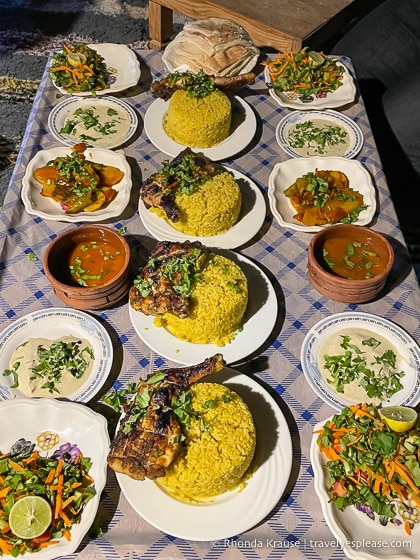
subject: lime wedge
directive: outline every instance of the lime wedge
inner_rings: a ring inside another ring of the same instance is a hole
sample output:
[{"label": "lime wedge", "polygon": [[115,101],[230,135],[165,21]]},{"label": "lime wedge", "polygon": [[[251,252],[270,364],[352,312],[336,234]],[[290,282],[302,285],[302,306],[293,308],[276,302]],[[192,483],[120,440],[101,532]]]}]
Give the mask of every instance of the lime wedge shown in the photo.
[{"label": "lime wedge", "polygon": [[67,56],[67,60],[72,67],[76,68],[80,66],[86,62],[86,56],[81,53],[69,53]]},{"label": "lime wedge", "polygon": [[30,539],[35,538],[43,534],[47,530],[51,523],[52,519],[52,512],[51,507],[48,501],[40,496],[34,495],[30,495],[19,499],[11,508],[8,521],[11,530],[14,535],[23,539]]},{"label": "lime wedge", "polygon": [[320,66],[324,62],[325,58],[323,55],[318,52],[314,51],[309,51],[308,53],[308,57],[311,59],[312,63],[316,66]]},{"label": "lime wedge", "polygon": [[399,433],[407,431],[413,427],[417,420],[417,412],[412,408],[401,406],[390,406],[379,409],[380,415],[392,431]]}]

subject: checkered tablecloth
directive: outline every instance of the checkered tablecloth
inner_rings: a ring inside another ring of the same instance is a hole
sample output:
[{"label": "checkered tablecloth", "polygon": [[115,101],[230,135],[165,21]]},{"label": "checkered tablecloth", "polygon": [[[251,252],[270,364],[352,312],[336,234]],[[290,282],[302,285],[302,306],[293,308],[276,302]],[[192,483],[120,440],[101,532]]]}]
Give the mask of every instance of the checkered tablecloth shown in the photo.
[{"label": "checkered tablecloth", "polygon": [[[273,511],[255,527],[228,543],[186,541],[167,535],[145,522],[131,507],[120,491],[114,474],[110,472],[99,510],[98,519],[103,535],[86,537],[76,556],[81,560],[124,559],[247,559],[264,558],[311,559],[344,558],[344,554],[325,522],[314,490],[309,448],[313,426],[334,412],[312,390],[306,381],[300,365],[300,349],[306,333],[318,321],[335,313],[352,310],[372,313],[389,319],[405,329],[418,341],[420,337],[420,293],[385,179],[363,103],[359,100],[342,111],[357,122],[364,134],[364,145],[358,157],[371,175],[377,190],[378,209],[370,227],[387,235],[394,247],[396,258],[395,266],[385,293],[376,301],[358,306],[335,303],[320,295],[306,278],[307,247],[312,235],[283,228],[273,219],[267,201],[267,216],[259,235],[238,250],[259,264],[273,282],[279,305],[278,322],[260,355],[248,358],[236,369],[258,379],[277,394],[280,405],[287,419],[293,442],[293,467],[285,493]],[[26,212],[20,197],[23,176],[28,163],[37,151],[57,145],[47,126],[49,112],[60,101],[46,71],[42,80],[28,123],[26,133],[0,218],[2,224],[0,278],[1,327],[5,328],[16,319],[36,310],[64,306],[54,294],[44,274],[42,260],[46,246],[58,233],[75,226],[67,223],[43,220]],[[133,260],[146,256],[155,243],[142,224],[137,211],[140,181],[153,173],[168,156],[156,149],[146,136],[143,126],[144,115],[154,99],[149,90],[151,81],[165,74],[160,52],[138,51],[142,73],[138,86],[119,95],[134,107],[139,116],[139,133],[124,151],[134,168],[131,202],[123,215],[110,224],[117,229],[125,226],[127,239],[133,244]],[[268,94],[261,72],[254,86],[244,90],[244,97],[254,110],[258,121],[257,133],[249,146],[235,158],[225,161],[226,165],[247,175],[260,187],[266,197],[269,175],[275,163],[287,160],[275,139],[275,130],[279,121],[289,111],[276,105]],[[130,322],[127,300],[112,309],[93,313],[112,335],[116,358],[112,374],[124,385],[159,367],[172,365],[153,352],[140,339]],[[290,546],[298,540],[299,546]]]}]

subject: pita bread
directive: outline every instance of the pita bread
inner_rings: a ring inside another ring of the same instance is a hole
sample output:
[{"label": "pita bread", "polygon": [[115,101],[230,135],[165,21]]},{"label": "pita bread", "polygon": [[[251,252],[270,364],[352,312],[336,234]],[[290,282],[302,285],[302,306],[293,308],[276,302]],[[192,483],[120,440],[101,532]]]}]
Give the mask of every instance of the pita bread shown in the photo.
[{"label": "pita bread", "polygon": [[202,69],[207,73],[217,76],[229,76],[240,74],[247,65],[252,63],[253,59],[257,60],[260,51],[252,42],[247,32],[235,22],[221,18],[208,18],[203,20],[193,21],[185,25],[183,29],[167,47],[164,54],[164,60],[171,69],[186,65],[191,71],[196,72]]}]

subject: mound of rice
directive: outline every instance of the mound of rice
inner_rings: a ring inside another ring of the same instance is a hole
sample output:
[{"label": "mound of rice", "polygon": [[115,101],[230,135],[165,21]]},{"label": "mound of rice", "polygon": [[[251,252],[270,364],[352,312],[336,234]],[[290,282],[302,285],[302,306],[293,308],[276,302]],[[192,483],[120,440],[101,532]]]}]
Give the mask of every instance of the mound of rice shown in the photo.
[{"label": "mound of rice", "polygon": [[179,339],[200,344],[214,344],[218,346],[223,346],[232,340],[241,326],[248,302],[248,286],[246,276],[237,264],[223,256],[212,254],[204,268],[200,273],[200,280],[196,283],[190,298],[190,315],[186,318],[179,318],[172,314],[166,313],[158,316],[153,323],[157,326],[162,326]]},{"label": "mound of rice", "polygon": [[219,90],[215,90],[205,97],[199,98],[193,98],[186,90],[178,90],[170,97],[168,109],[163,119],[163,128],[169,137],[180,144],[191,147],[208,148],[218,144],[229,136],[232,112],[231,103],[228,97]]},{"label": "mound of rice", "polygon": [[256,440],[256,432],[252,416],[245,402],[234,392],[222,385],[213,383],[197,383],[192,386],[192,407],[198,416],[191,419],[189,426],[184,427],[185,444],[174,462],[169,468],[165,477],[158,479],[158,483],[166,489],[171,496],[185,502],[206,502],[223,493],[237,488],[244,484],[250,464],[254,455]]},{"label": "mound of rice", "polygon": [[168,219],[164,211],[159,208],[151,208],[151,211],[166,221],[177,230],[189,235],[204,237],[218,235],[225,232],[235,225],[239,217],[242,201],[242,195],[239,187],[232,174],[227,171],[216,175],[201,185],[191,194],[182,193],[176,195],[175,201],[180,213],[180,220],[174,223]]}]

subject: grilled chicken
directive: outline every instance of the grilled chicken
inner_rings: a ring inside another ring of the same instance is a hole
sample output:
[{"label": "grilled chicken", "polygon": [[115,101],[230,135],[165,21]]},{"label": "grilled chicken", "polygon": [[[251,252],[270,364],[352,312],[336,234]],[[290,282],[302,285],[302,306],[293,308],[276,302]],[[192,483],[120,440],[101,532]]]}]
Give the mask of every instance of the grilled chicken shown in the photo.
[{"label": "grilled chicken", "polygon": [[195,182],[201,183],[212,176],[216,173],[216,166],[210,159],[201,154],[194,153],[190,148],[186,148],[176,156],[168,166],[150,176],[142,185],[140,189],[140,196],[147,208],[153,207],[162,209],[170,221],[175,222],[179,221],[179,211],[175,201],[175,197],[179,188],[183,186],[181,183],[187,179],[188,184],[191,185]]},{"label": "grilled chicken", "polygon": [[180,318],[186,318],[189,314],[189,292],[197,274],[204,266],[210,251],[198,241],[192,242],[175,242],[163,241],[158,243],[151,255],[148,262],[135,281],[129,292],[129,302],[134,309],[148,315],[156,315],[168,312]]},{"label": "grilled chicken", "polygon": [[178,397],[187,390],[195,382],[207,376],[222,370],[225,365],[222,354],[217,354],[195,366],[169,369],[165,371],[150,375],[146,380],[140,382],[136,395],[130,404],[126,405],[124,415],[115,438],[111,444],[108,456],[108,465],[115,471],[127,475],[135,480],[154,479],[164,476],[167,468],[173,461],[181,447],[182,441],[182,427],[179,420],[172,407],[174,397]]},{"label": "grilled chicken", "polygon": [[[180,73],[180,77],[176,81],[172,82],[171,77],[175,74],[170,74],[166,77],[152,82],[150,89],[153,94],[162,99],[166,100],[170,99],[174,92],[178,90],[185,90],[190,84],[188,73]],[[249,72],[229,77],[225,76],[208,76],[214,83],[217,88],[224,91],[230,90],[230,91],[239,89],[245,85],[251,85],[255,83],[255,73]]]}]

